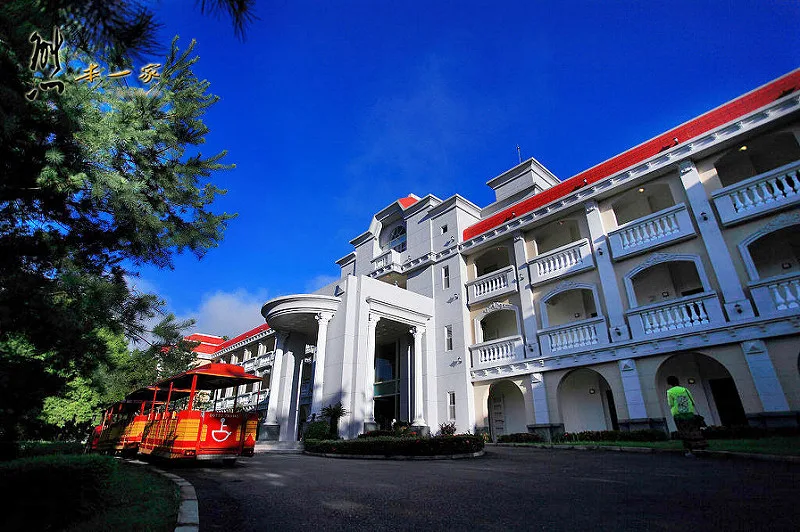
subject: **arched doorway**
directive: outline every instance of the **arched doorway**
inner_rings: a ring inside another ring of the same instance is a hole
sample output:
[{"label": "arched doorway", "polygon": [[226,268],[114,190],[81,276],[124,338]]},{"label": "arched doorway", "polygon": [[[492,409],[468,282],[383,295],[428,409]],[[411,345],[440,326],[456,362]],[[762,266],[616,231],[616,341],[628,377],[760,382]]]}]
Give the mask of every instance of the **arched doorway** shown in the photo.
[{"label": "arched doorway", "polygon": [[618,430],[617,414],[612,390],[604,377],[596,371],[586,368],[581,368],[568,373],[562,380],[558,389],[558,401],[565,432],[572,432],[612,430]]},{"label": "arched doorway", "polygon": [[489,424],[492,441],[497,441],[498,437],[505,434],[527,432],[524,398],[519,388],[512,382],[503,380],[493,384],[490,389],[488,401]]},{"label": "arched doorway", "polygon": [[676,430],[666,399],[667,377],[673,375],[677,377],[682,385],[689,389],[695,400],[697,412],[704,417],[708,425],[721,425],[725,426],[746,425],[747,421],[738,391],[730,373],[721,363],[706,355],[695,353],[681,353],[673,356],[664,361],[656,372],[656,386],[659,396],[659,400],[670,430]]}]

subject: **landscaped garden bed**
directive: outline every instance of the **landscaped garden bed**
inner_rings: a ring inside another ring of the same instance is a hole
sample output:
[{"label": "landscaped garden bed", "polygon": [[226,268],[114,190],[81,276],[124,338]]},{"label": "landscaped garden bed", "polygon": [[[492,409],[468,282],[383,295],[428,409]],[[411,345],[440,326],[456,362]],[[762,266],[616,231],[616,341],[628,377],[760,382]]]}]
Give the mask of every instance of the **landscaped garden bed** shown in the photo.
[{"label": "landscaped garden bed", "polygon": [[435,436],[430,438],[383,436],[361,438],[350,440],[305,440],[305,452],[320,454],[370,456],[408,456],[413,457],[455,455],[473,455],[483,450],[484,442],[481,437],[472,435]]}]

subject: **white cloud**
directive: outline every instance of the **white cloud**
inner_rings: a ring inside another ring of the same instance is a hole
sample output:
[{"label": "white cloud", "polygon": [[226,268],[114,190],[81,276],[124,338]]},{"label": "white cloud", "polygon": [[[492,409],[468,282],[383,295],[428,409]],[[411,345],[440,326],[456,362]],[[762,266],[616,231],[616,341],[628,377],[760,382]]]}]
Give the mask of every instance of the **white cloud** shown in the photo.
[{"label": "white cloud", "polygon": [[305,291],[308,293],[312,293],[319,289],[324,287],[340,279],[340,276],[323,274],[319,274],[308,281],[305,286]]},{"label": "white cloud", "polygon": [[238,289],[232,292],[220,291],[204,294],[198,308],[186,313],[181,313],[183,318],[193,318],[197,321],[193,331],[220,336],[234,337],[264,322],[263,318],[260,313],[261,308],[268,298],[267,290],[252,292],[245,289]]}]

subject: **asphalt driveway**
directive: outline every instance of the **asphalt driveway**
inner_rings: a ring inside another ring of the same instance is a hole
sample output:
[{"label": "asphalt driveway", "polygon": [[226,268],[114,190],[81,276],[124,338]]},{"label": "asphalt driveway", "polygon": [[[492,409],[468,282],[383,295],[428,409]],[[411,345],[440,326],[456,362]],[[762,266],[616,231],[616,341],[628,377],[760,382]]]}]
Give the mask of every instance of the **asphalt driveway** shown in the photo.
[{"label": "asphalt driveway", "polygon": [[679,455],[508,448],[491,448],[483,458],[451,461],[383,461],[331,459],[301,455],[264,454],[241,460],[231,470],[215,464],[177,467],[175,472],[193,483],[199,496],[201,531],[226,530],[561,530],[577,531],[592,530],[796,530],[800,529],[800,464],[685,458]]}]

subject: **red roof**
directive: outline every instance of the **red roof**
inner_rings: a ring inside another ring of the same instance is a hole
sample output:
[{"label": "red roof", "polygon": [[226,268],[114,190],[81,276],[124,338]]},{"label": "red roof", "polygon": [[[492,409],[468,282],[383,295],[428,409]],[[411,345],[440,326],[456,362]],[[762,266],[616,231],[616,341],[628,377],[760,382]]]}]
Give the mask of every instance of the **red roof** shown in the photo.
[{"label": "red roof", "polygon": [[397,200],[400,204],[403,209],[406,209],[417,202],[418,200],[419,199],[415,197],[410,195],[409,196],[402,198],[401,198]]},{"label": "red roof", "polygon": [[[253,336],[261,332],[269,329],[269,325],[265,323],[256,327],[229,340],[225,340],[221,337],[195,333],[185,337],[187,341],[203,342],[192,350],[201,354],[212,354]],[[200,340],[202,338],[209,339],[213,339],[216,343],[209,341]]]},{"label": "red roof", "polygon": [[464,241],[556,200],[583,186],[594,183],[643,161],[660,153],[664,148],[674,146],[674,138],[682,143],[732,121],[800,88],[800,70],[796,70],[786,75],[706,113],[576,175],[551,188],[507,208],[465,229],[463,233]]}]

